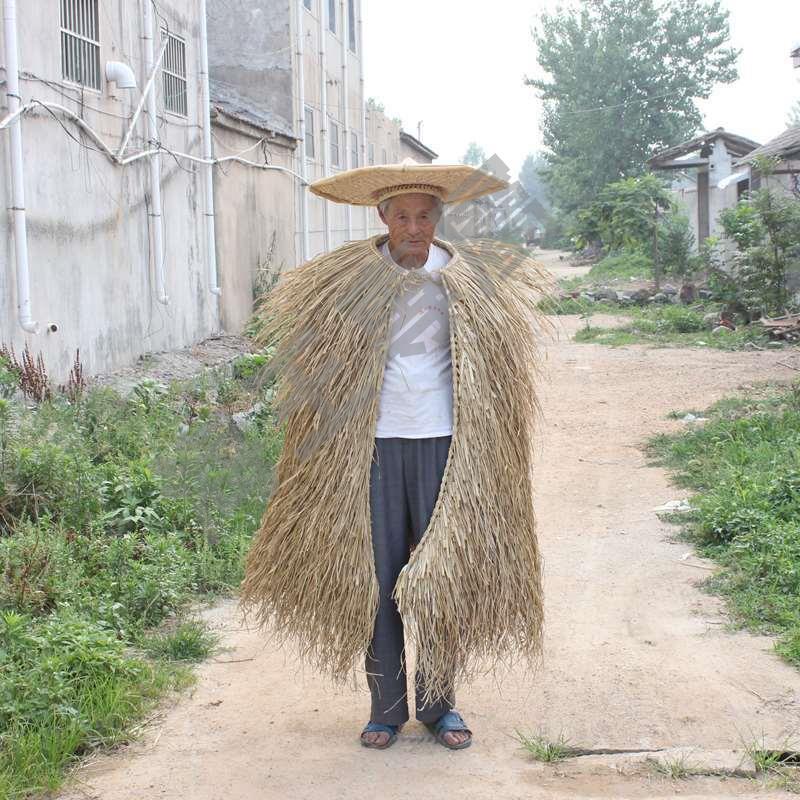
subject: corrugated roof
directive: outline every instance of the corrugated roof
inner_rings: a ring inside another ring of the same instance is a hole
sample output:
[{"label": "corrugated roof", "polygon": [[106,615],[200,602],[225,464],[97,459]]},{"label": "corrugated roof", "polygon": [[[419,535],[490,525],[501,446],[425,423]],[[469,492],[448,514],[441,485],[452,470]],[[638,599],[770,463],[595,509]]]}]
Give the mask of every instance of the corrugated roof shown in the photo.
[{"label": "corrugated roof", "polygon": [[296,140],[297,137],[290,124],[279,115],[262,108],[255,108],[252,102],[241,97],[232,87],[218,83],[210,79],[210,89],[211,105],[233,118],[242,121],[267,132],[277,133]]},{"label": "corrugated roof", "polygon": [[740,159],[739,164],[747,164],[752,163],[753,159],[759,156],[785,158],[796,156],[800,157],[800,125],[796,125],[788,129],[781,134],[755,150],[747,154],[746,158]]}]

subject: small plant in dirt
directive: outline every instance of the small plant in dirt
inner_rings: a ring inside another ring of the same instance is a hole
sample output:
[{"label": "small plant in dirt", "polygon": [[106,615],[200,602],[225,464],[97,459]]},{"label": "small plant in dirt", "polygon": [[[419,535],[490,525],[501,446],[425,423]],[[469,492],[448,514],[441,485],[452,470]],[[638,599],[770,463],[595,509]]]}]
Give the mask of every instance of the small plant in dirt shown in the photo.
[{"label": "small plant in dirt", "polygon": [[141,646],[149,655],[169,661],[178,661],[199,662],[209,657],[214,651],[217,645],[219,637],[208,630],[207,626],[201,620],[187,620],[180,623],[171,631],[152,634],[142,639]]},{"label": "small plant in dirt", "polygon": [[645,759],[645,765],[654,775],[671,780],[684,780],[696,774],[696,768],[690,764],[686,756],[682,754],[677,756],[669,758],[659,758],[649,757]]},{"label": "small plant in dirt", "polygon": [[570,757],[575,749],[562,732],[555,740],[549,739],[544,733],[529,735],[517,730],[515,733],[515,737],[522,747],[534,760],[546,763],[558,762]]}]

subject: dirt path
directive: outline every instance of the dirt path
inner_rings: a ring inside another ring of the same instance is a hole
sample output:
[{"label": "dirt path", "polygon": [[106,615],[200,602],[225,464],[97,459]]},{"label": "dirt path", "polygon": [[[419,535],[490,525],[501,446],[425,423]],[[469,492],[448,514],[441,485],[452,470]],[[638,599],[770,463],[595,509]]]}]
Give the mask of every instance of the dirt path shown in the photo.
[{"label": "dirt path", "polygon": [[538,676],[518,670],[459,691],[459,706],[477,735],[474,747],[458,754],[437,747],[416,723],[409,724],[395,747],[382,753],[360,749],[356,737],[367,716],[368,698],[364,689],[334,690],[298,666],[291,653],[278,652],[256,633],[241,628],[231,601],[208,613],[230,649],[200,667],[197,691],[163,713],[139,743],[80,770],[78,786],[63,797],[126,800],[166,797],[175,800],[241,800],[457,797],[461,800],[606,797],[763,797],[784,796],[744,778],[702,777],[676,783],[649,774],[641,763],[646,754],[577,758],[552,767],[531,762],[512,739],[514,730],[566,734],[574,744],[589,748],[651,749],[684,748],[690,766],[731,767],[739,762],[744,747],[764,735],[768,744],[781,745],[800,723],[800,674],[774,657],[769,639],[727,630],[720,602],[700,591],[697,584],[710,573],[696,556],[683,560],[688,546],[670,540],[675,529],[659,521],[651,509],[685,494],[669,485],[664,471],[647,466],[639,446],[651,433],[678,429],[684,424],[664,417],[669,410],[700,408],[753,382],[790,378],[779,353],[630,348],[614,349],[571,343],[569,335],[580,322],[564,317],[557,340],[548,349],[537,497],[546,572],[547,624],[545,663]]}]

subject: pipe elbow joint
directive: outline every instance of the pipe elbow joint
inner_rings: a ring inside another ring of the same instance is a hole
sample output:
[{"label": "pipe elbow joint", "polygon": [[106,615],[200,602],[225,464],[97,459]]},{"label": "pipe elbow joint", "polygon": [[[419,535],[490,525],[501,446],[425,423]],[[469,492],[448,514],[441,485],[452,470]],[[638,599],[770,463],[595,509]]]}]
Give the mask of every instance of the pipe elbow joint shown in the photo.
[{"label": "pipe elbow joint", "polygon": [[137,84],[135,75],[132,69],[127,64],[117,61],[110,61],[106,63],[106,80],[110,82],[115,82],[119,89],[133,89],[137,88]]}]

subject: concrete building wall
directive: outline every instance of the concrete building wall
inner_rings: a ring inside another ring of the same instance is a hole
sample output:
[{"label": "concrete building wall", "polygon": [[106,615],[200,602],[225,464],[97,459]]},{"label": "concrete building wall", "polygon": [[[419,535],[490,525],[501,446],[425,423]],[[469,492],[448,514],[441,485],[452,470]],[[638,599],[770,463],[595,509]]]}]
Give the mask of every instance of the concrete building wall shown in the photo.
[{"label": "concrete building wall", "polygon": [[[218,267],[220,276],[222,323],[226,331],[239,332],[245,327],[251,314],[254,297],[268,274],[292,267],[298,262],[295,250],[295,179],[285,172],[260,170],[236,163],[232,163],[216,173],[215,196]],[[214,132],[218,156],[244,151],[268,135],[264,130],[217,113],[214,119]],[[274,135],[268,141],[271,163],[289,168],[293,165],[295,141]]]},{"label": "concrete building wall", "polygon": [[[364,164],[362,121],[363,91],[360,28],[361,0],[356,0],[354,9],[356,18],[355,41],[351,41],[348,0],[335,0],[335,31],[331,31],[328,0],[311,0],[311,10],[303,6],[305,105],[310,114],[307,118],[307,127],[313,138],[313,154],[307,154],[306,166],[309,182],[324,177],[324,153],[328,155],[329,175]],[[330,249],[334,249],[349,240],[363,238],[365,230],[365,213],[363,209],[329,203],[309,194],[309,237],[311,257],[326,251],[326,227],[330,232]],[[299,87],[295,86],[296,115],[299,120]],[[338,136],[338,156],[332,144],[334,137],[334,125]],[[326,113],[323,119],[323,85],[326,90]],[[321,51],[322,36],[324,39],[324,69]],[[356,139],[355,155],[353,151],[353,134]]]},{"label": "concrete building wall", "polygon": [[[34,354],[41,352],[53,379],[64,382],[78,347],[88,374],[116,369],[146,352],[185,346],[221,329],[216,298],[209,292],[202,206],[202,176],[196,167],[162,156],[167,306],[158,302],[153,275],[149,209],[150,197],[147,159],[121,169],[99,153],[71,122],[63,121],[63,126],[42,108],[22,119],[32,311],[43,332],[26,335],[17,323],[14,241],[11,227],[8,134],[0,131],[0,206],[0,340],[20,352],[27,342]],[[111,146],[118,146],[140,92],[121,90],[103,79],[101,91],[78,87],[62,79],[59,0],[18,3],[22,103],[34,99],[55,102],[77,111]],[[184,117],[164,111],[163,82],[157,77],[160,138],[165,148],[201,155],[198,0],[159,0],[158,10],[172,32],[186,39],[188,114]],[[129,64],[143,87],[142,9],[149,0],[103,0],[100,17],[100,64],[114,59]],[[127,152],[137,152],[147,145],[146,122],[141,118]],[[48,322],[58,325],[57,333],[44,332]],[[6,61],[0,42],[0,64]],[[6,98],[0,89],[4,112]]]}]

